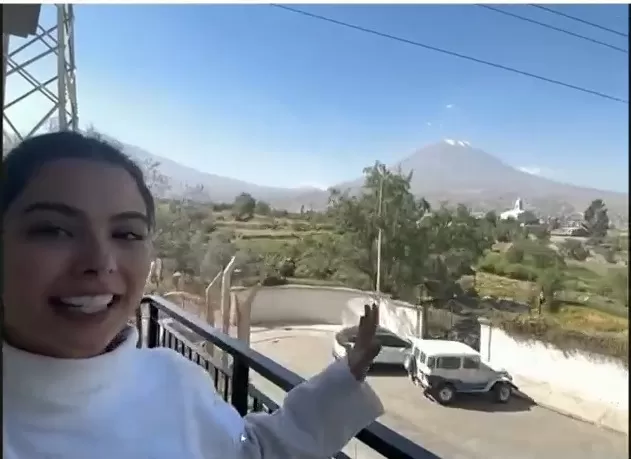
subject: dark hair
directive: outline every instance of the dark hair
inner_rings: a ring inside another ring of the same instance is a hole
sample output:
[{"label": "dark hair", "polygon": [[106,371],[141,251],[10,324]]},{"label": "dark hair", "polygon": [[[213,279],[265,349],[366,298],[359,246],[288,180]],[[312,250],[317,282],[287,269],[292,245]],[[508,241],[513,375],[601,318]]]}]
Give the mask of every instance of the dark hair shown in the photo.
[{"label": "dark hair", "polygon": [[150,224],[153,228],[155,221],[155,205],[153,197],[145,181],[142,169],[118,147],[104,140],[97,135],[86,135],[76,132],[64,131],[39,135],[25,140],[7,154],[2,161],[2,172],[1,189],[2,209],[4,213],[21,193],[35,174],[46,164],[52,161],[63,159],[83,159],[97,161],[120,167],[129,173],[136,183],[145,205]]}]

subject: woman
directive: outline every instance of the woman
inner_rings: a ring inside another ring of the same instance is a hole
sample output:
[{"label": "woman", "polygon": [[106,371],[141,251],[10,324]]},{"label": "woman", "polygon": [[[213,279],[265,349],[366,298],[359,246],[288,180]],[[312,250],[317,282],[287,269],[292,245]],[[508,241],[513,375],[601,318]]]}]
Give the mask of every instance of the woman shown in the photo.
[{"label": "woman", "polygon": [[273,414],[252,414],[243,418],[216,394],[208,373],[169,349],[136,349],[137,331],[125,324],[140,302],[150,263],[152,233],[154,226],[154,202],[139,167],[113,145],[77,133],[63,132],[43,135],[24,141],[3,160],[3,336],[3,458],[8,459],[62,458],[67,459],[154,459],[327,458],[337,452],[358,432],[384,412],[378,398],[362,380],[379,348],[374,336],[378,318],[377,308],[368,306],[360,322],[361,336],[345,360],[339,361],[289,393],[282,408]]}]

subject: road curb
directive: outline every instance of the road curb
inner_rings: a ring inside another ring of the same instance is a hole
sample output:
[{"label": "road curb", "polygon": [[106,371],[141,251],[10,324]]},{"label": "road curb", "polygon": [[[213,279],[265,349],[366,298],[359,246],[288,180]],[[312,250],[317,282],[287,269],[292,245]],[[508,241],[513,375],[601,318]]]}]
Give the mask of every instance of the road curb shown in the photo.
[{"label": "road curb", "polygon": [[514,389],[513,393],[519,398],[529,401],[536,405],[557,413],[569,418],[596,426],[615,433],[628,436],[628,432],[626,432],[602,423],[597,420],[590,419],[586,417],[564,410],[547,403],[542,403],[535,400],[531,397],[517,389]]}]

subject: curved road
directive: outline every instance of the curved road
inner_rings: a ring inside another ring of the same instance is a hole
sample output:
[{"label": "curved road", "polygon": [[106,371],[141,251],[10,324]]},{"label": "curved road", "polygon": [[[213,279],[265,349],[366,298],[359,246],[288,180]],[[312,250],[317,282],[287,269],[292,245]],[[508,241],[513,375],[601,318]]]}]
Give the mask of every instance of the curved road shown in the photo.
[{"label": "curved road", "polygon": [[[429,400],[402,374],[376,374],[369,377],[369,382],[381,398],[386,408],[386,414],[379,420],[444,459],[621,459],[629,457],[628,440],[626,436],[566,417],[517,398],[507,405],[500,406],[474,398],[464,400],[453,407],[443,407]],[[331,362],[331,345],[334,333],[339,327],[323,325],[276,328],[252,327],[251,344],[257,350],[306,378],[317,373]],[[377,459],[381,456],[364,448],[356,441],[344,451],[355,459]],[[279,402],[284,395],[281,390],[253,374],[253,382]]]}]

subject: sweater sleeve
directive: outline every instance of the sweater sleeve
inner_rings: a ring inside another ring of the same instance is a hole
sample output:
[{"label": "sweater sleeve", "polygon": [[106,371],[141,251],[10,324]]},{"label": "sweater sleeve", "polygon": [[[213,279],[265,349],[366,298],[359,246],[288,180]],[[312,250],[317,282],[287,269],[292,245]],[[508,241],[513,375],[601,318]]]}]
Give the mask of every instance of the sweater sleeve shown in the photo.
[{"label": "sweater sleeve", "polygon": [[[216,457],[218,439],[215,432],[206,432],[205,427],[212,429],[212,425],[223,431],[235,448],[235,459],[327,459],[337,453],[361,430],[377,419],[384,411],[380,400],[367,383],[357,381],[351,374],[345,359],[332,364],[319,374],[297,386],[288,393],[282,406],[272,414],[262,413],[252,413],[242,418],[230,404],[222,400],[216,392],[212,394],[213,402],[197,404],[195,418],[202,423],[195,426],[205,451],[200,451],[204,457]],[[205,379],[200,397],[208,401],[211,395]],[[219,441],[223,446],[227,446],[223,441]],[[211,419],[215,422],[204,422]]]},{"label": "sweater sleeve", "polygon": [[338,452],[361,430],[377,419],[383,412],[383,407],[378,397],[367,383],[357,381],[352,375],[345,360],[340,360],[331,365],[321,373],[291,390],[288,394],[281,408],[271,414],[253,413],[245,417],[244,433],[240,446],[248,459],[271,459],[282,458],[305,459],[328,459]]}]

